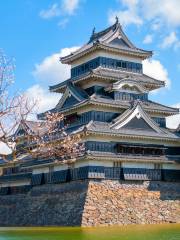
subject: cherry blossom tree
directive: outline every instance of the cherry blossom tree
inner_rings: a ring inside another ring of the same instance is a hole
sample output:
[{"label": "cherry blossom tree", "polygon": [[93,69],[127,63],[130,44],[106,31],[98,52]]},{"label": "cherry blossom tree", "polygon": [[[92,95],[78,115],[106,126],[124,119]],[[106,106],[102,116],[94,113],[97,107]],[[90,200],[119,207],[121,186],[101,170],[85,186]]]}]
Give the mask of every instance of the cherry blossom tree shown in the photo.
[{"label": "cherry blossom tree", "polygon": [[[82,142],[82,135],[77,133],[73,134],[69,134],[66,132],[67,126],[63,124],[65,119],[63,114],[58,112],[54,113],[49,112],[45,114],[45,120],[43,121],[37,122],[36,126],[35,131],[31,131],[31,129],[27,129],[26,133],[23,138],[23,144],[21,148],[17,148],[19,153],[27,153],[35,159],[45,159],[49,158],[57,162],[58,161],[72,163],[76,158],[84,153],[84,145]],[[21,139],[17,137],[16,140],[17,147],[18,147],[18,141]]]},{"label": "cherry blossom tree", "polygon": [[34,103],[30,105],[28,100],[25,96],[25,95],[18,93],[12,93],[12,86],[14,82],[15,77],[14,73],[15,69],[15,62],[13,58],[9,57],[1,50],[0,51],[0,141],[1,143],[5,143],[10,149],[14,150],[15,143],[12,142],[12,138],[10,141],[10,137],[14,132],[22,119],[26,119],[28,115],[28,114],[32,111]]},{"label": "cherry blossom tree", "polygon": [[14,74],[15,66],[14,59],[6,56],[3,51],[0,51],[0,141],[6,144],[12,151],[13,160],[18,161],[18,157],[23,153],[25,153],[34,158],[52,158],[56,161],[72,161],[79,155],[83,152],[84,148],[83,144],[81,142],[81,138],[80,134],[67,134],[66,130],[67,126],[61,124],[64,122],[64,116],[60,113],[47,113],[44,121],[37,121],[33,123],[36,127],[35,131],[31,131],[27,127],[25,136],[15,136],[15,132],[22,123],[27,121],[27,117],[31,114],[33,109],[37,103],[37,100],[28,99],[25,94],[20,94],[18,93],[14,94],[10,93],[11,88],[14,81]]}]

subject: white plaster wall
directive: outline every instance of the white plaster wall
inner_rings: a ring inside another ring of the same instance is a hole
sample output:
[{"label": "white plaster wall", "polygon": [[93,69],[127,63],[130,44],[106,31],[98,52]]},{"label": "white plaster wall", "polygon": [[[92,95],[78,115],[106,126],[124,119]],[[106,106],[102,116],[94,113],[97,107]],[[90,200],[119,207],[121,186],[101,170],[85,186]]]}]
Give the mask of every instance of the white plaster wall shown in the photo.
[{"label": "white plaster wall", "polygon": [[162,167],[164,169],[169,169],[176,170],[180,170],[180,164],[163,164]]},{"label": "white plaster wall", "polygon": [[111,161],[105,161],[101,160],[101,161],[96,160],[93,160],[89,161],[89,166],[102,166],[109,167],[113,167],[113,162]]},{"label": "white plaster wall", "polygon": [[88,61],[90,61],[90,60],[100,56],[103,57],[111,58],[116,59],[122,60],[135,62],[138,63],[142,63],[142,60],[140,58],[136,57],[129,56],[121,54],[111,53],[110,53],[106,51],[100,50],[96,50],[98,51],[89,54],[73,62],[73,64],[71,66],[72,68],[77,66]]},{"label": "white plaster wall", "polygon": [[123,112],[123,110],[118,108],[112,109],[114,108],[109,108],[105,107],[105,108],[98,106],[90,105],[92,106],[87,106],[83,108],[78,111],[78,114],[81,114],[85,112],[92,111],[94,110],[95,111],[109,112],[113,112],[114,114],[114,112],[121,113]]},{"label": "white plaster wall", "polygon": [[102,161],[95,160],[91,160],[87,161],[87,160],[85,161],[80,161],[76,162],[74,167],[77,168],[87,166],[102,166],[109,167],[113,167],[113,162],[111,161],[106,161],[100,160]]},{"label": "white plaster wall", "polygon": [[[135,143],[152,144],[158,144],[162,145],[164,144],[166,146],[177,146],[178,148],[179,144],[178,142],[169,142],[167,143],[161,139],[131,139],[126,138],[119,136],[108,136],[94,135],[90,134],[86,136],[87,141],[88,140],[95,141],[103,141],[103,140],[107,142],[112,141],[117,142],[115,141],[120,142],[121,142],[125,143],[123,142]],[[143,138],[143,136],[141,137]]]},{"label": "white plaster wall", "polygon": [[43,167],[41,168],[33,169],[33,172],[32,173],[34,174],[47,173],[49,172],[49,167]]},{"label": "white plaster wall", "polygon": [[66,164],[62,165],[58,165],[54,166],[54,171],[66,170],[68,168]]},{"label": "white plaster wall", "polygon": [[84,82],[80,83],[81,87],[85,89],[91,87],[95,85],[105,87],[109,86],[109,79],[108,81],[106,80],[105,79],[103,83],[101,80],[97,79],[94,81],[93,79],[92,81]]},{"label": "white plaster wall", "polygon": [[132,163],[134,162],[131,163],[127,162],[123,162],[121,166],[125,168],[141,168],[154,169],[154,164],[152,163]]},{"label": "white plaster wall", "polygon": [[16,181],[12,182],[0,183],[0,187],[8,187],[19,186],[30,185],[30,180],[24,180],[22,181]]}]

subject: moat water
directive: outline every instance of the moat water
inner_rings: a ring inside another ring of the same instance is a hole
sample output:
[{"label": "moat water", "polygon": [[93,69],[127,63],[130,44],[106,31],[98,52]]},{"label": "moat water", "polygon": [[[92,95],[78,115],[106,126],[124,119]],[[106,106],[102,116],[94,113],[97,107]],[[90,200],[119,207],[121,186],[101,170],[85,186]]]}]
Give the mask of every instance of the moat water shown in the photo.
[{"label": "moat water", "polygon": [[159,225],[136,225],[117,227],[110,227],[88,228],[75,228],[77,227],[72,228],[68,227],[60,228],[56,228],[52,227],[52,228],[45,227],[39,228],[40,227],[34,228],[0,228],[0,240],[180,240],[180,224],[161,224]]}]

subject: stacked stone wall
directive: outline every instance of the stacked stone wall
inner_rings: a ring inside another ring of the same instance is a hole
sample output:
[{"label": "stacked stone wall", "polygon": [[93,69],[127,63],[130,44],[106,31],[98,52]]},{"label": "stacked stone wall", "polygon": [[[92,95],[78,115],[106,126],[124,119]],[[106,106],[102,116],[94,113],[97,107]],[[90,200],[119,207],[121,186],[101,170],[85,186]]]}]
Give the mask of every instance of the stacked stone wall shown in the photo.
[{"label": "stacked stone wall", "polygon": [[135,182],[121,181],[123,182],[107,180],[102,182],[94,181],[90,181],[87,194],[83,213],[82,222],[82,226],[108,225],[131,224],[152,224],[159,223],[180,222],[180,183],[151,182]]},{"label": "stacked stone wall", "polygon": [[15,193],[8,195],[0,196],[0,226],[89,226],[108,225],[131,224],[144,224],[170,222],[180,222],[180,183],[164,182],[145,182],[106,180],[80,180],[67,183],[55,184],[49,184],[33,187],[27,194],[19,194]]}]

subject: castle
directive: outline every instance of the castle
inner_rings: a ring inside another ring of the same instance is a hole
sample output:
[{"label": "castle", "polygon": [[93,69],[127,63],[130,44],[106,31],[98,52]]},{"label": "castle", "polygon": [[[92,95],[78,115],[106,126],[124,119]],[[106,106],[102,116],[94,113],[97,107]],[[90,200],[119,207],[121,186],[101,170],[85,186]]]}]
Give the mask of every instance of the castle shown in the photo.
[{"label": "castle", "polygon": [[[0,181],[0,194],[4,195],[26,191],[28,191],[34,186],[45,184],[68,182],[78,180],[93,179],[106,180],[106,179],[134,181],[180,181],[180,127],[176,130],[171,130],[166,127],[166,117],[174,115],[179,113],[179,109],[170,107],[154,102],[149,99],[149,92],[163,87],[165,83],[161,81],[148,76],[143,73],[143,68],[142,61],[152,56],[152,52],[137,48],[128,38],[123,31],[117,18],[115,24],[100,32],[93,31],[88,43],[69,55],[61,58],[61,63],[71,65],[71,77],[65,81],[50,87],[50,91],[63,94],[55,108],[50,110],[52,112],[62,112],[66,118],[68,125],[67,130],[69,134],[81,133],[86,132],[82,140],[85,146],[85,151],[83,155],[77,158],[75,162],[71,164],[63,164],[60,162],[55,162],[51,159],[28,159],[27,155],[21,154],[17,162],[1,163],[0,168],[1,172]],[[19,127],[15,134],[20,137],[27,133],[27,129],[33,132],[37,131],[37,122],[25,121]],[[43,118],[43,114],[39,114],[39,118]]]}]

